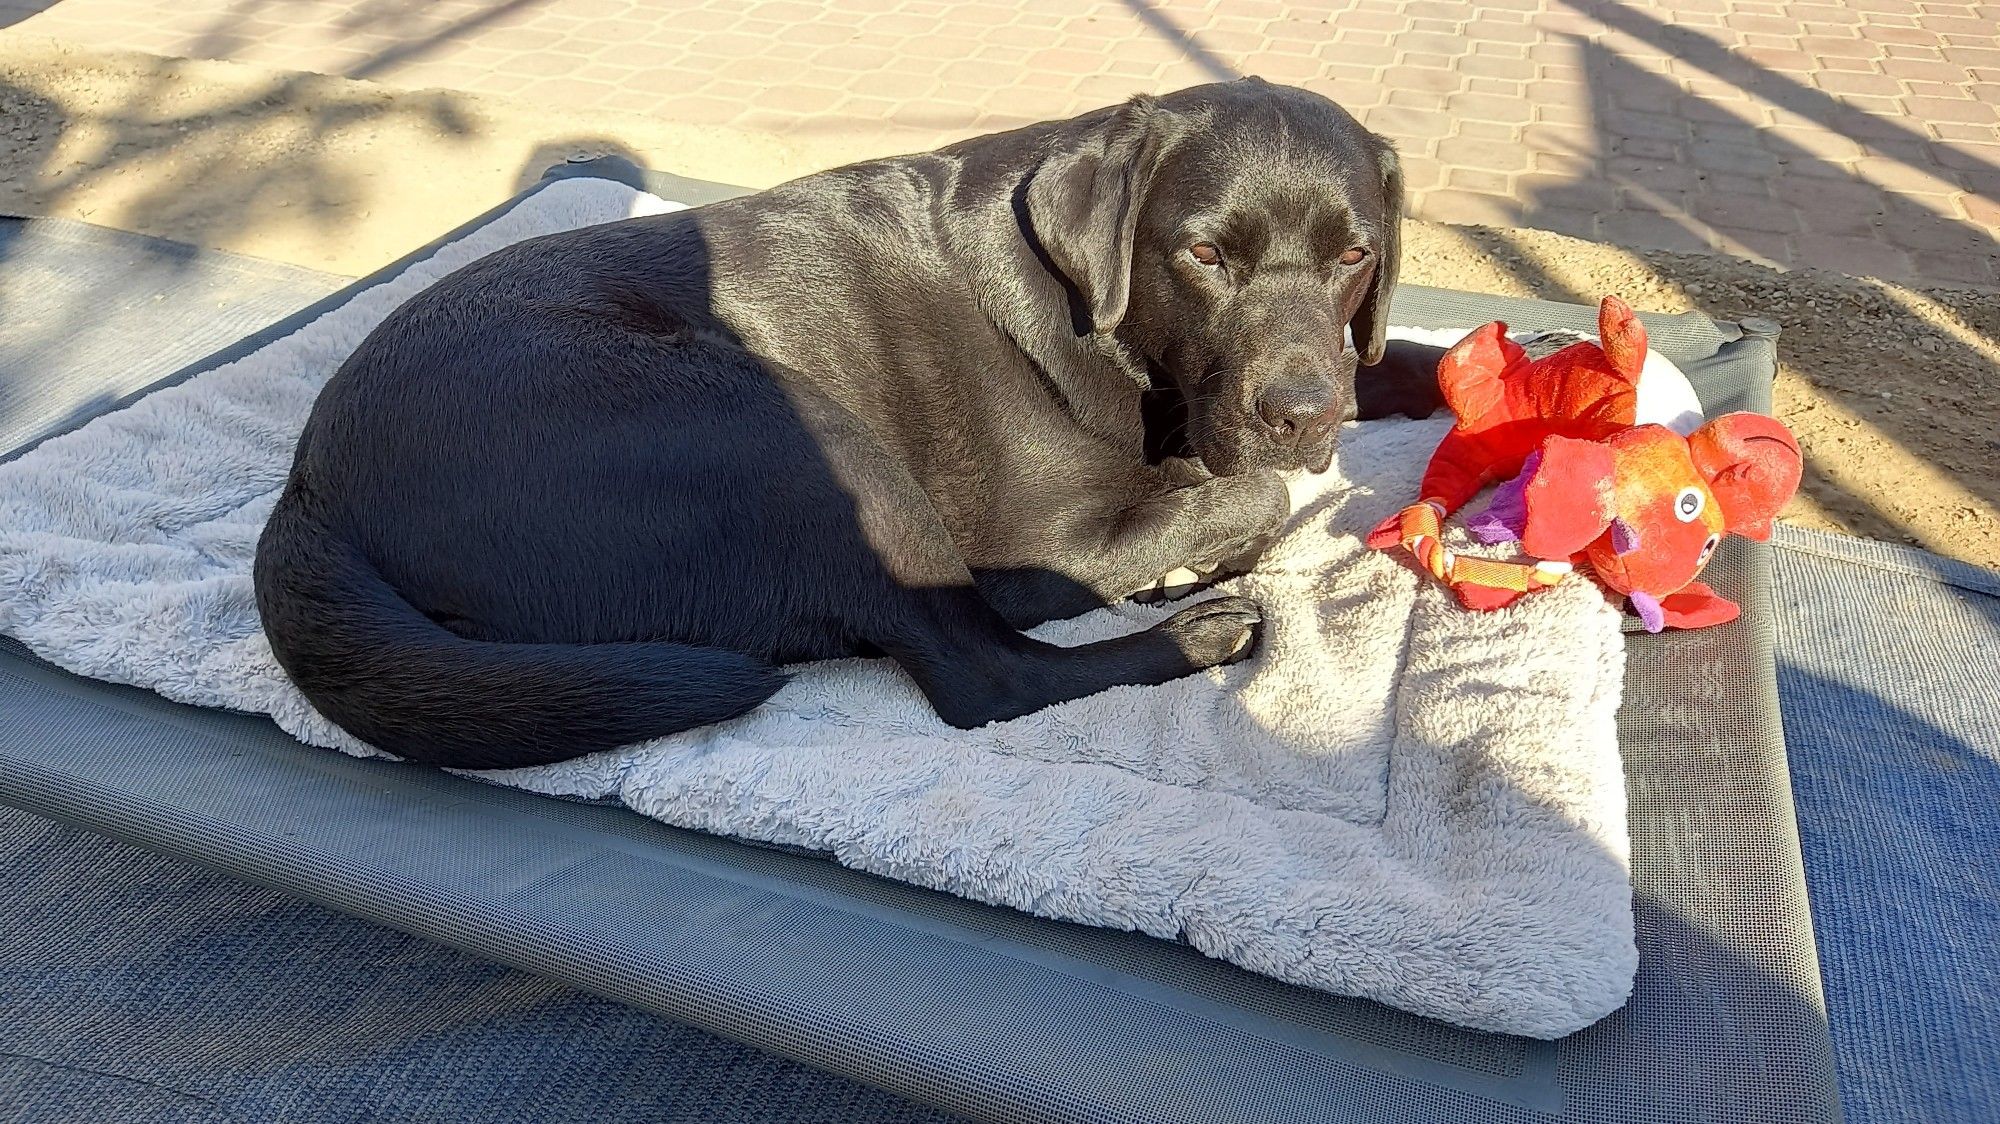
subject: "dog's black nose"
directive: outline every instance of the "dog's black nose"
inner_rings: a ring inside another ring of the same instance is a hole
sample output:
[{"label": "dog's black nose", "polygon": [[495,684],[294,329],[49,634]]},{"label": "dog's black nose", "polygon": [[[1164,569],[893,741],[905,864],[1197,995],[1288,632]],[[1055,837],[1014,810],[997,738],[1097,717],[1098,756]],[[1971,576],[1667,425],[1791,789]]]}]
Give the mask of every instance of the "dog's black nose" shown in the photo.
[{"label": "dog's black nose", "polygon": [[1285,446],[1296,445],[1301,439],[1312,440],[1322,436],[1339,420],[1333,417],[1336,396],[1328,379],[1312,376],[1292,376],[1275,381],[1264,389],[1257,399],[1256,410],[1259,417],[1269,429],[1272,439]]}]

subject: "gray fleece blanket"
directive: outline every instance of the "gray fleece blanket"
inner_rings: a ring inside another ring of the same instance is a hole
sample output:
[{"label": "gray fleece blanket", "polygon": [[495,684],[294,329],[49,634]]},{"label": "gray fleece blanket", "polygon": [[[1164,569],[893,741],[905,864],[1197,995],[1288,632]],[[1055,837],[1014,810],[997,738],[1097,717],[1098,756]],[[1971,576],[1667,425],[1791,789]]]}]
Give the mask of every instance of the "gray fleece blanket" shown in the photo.
[{"label": "gray fleece blanket", "polygon": [[[1291,982],[1376,1000],[1471,1027],[1550,1038],[1587,1026],[1625,1001],[1635,968],[1623,782],[1613,726],[1624,660],[1617,615],[1587,582],[1571,582],[1500,613],[1470,614],[1396,558],[1364,549],[1359,535],[1408,500],[1446,419],[1351,426],[1330,473],[1294,480],[1295,517],[1258,571],[1228,586],[1265,604],[1268,640],[1254,660],[1156,688],[1122,688],[969,733],[942,725],[902,673],[887,661],[837,661],[806,667],[763,708],[725,724],[549,767],[482,775],[540,793],[609,800],[681,827],[822,851],[855,868],[1055,918],[1142,931]],[[373,752],[319,717],[282,675],[258,624],[249,573],[254,546],[315,393],[360,339],[395,305],[445,273],[513,240],[676,206],[605,180],[569,180],[545,187],[498,219],[281,341],[98,419],[0,468],[0,630],[74,673],[145,687],[182,702],[267,714],[302,741],[361,755]],[[1037,630],[1052,642],[1075,643],[1145,627],[1168,610],[1126,605]]]}]

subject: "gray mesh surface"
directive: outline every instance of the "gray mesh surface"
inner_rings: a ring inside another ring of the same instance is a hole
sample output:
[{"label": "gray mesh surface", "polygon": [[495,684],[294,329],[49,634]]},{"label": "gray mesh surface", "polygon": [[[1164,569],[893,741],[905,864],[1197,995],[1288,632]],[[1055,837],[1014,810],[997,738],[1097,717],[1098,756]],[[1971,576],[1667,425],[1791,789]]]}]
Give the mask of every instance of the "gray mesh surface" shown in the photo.
[{"label": "gray mesh surface", "polygon": [[[1367,1003],[1291,988],[1154,939],[1050,922],[851,872],[822,859],[677,831],[617,809],[562,803],[406,766],[355,760],[298,745],[262,719],[182,708],[145,693],[81,680],[42,666],[9,642],[0,645],[0,800],[583,987],[979,1119],[999,1121],[1816,1121],[1836,1118],[1832,1072],[1776,712],[1767,554],[1737,541],[1711,567],[1711,584],[1746,605],[1741,622],[1705,632],[1632,637],[1621,732],[1631,798],[1641,971],[1632,1004],[1592,1028],[1554,1044],[1458,1030]],[[1646,318],[1655,347],[1687,368],[1711,409],[1768,407],[1773,339],[1693,317]],[[1406,288],[1396,301],[1399,322],[1468,327],[1492,318],[1589,329],[1592,310]],[[601,162],[561,173],[639,177],[630,167]],[[687,186],[637,179],[672,197]]]},{"label": "gray mesh surface", "polygon": [[313,905],[0,806],[0,995],[0,1124],[215,1124],[219,1121],[289,1124],[526,1121],[536,1124],[949,1124],[957,1118],[639,1010]]}]

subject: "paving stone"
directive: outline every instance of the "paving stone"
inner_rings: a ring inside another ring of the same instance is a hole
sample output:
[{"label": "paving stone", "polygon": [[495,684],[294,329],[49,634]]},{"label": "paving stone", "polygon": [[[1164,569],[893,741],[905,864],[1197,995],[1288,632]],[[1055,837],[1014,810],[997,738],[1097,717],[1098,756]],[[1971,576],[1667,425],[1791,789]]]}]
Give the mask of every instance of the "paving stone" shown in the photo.
[{"label": "paving stone", "polygon": [[1700,182],[1704,190],[1715,193],[1775,198],[1771,185],[1773,181],[1763,177],[1741,176],[1722,173],[1703,173]]},{"label": "paving stone", "polygon": [[1403,173],[1406,191],[1413,193],[1419,193],[1442,185],[1446,172],[1443,163],[1432,157],[1402,153],[1400,157],[1400,165]]},{"label": "paving stone", "polygon": [[1495,195],[1517,195],[1512,176],[1505,173],[1475,168],[1453,168],[1448,172],[1447,181],[1450,188]]},{"label": "paving stone", "polygon": [[1598,228],[1604,238],[1619,244],[1681,252],[1706,252],[1712,248],[1709,239],[1686,220],[1650,212],[1634,210],[1621,210],[1599,215]]},{"label": "paving stone", "polygon": [[1932,192],[1940,190],[1940,184],[1949,183],[1949,173],[1941,168],[1913,167],[1907,162],[1870,155],[1859,160],[1852,165],[1854,172],[1867,181],[1892,191]]},{"label": "paving stone", "polygon": [[1458,72],[1474,77],[1524,81],[1536,77],[1537,64],[1525,59],[1512,59],[1478,55],[1468,55],[1459,60],[1457,66]]},{"label": "paving stone", "polygon": [[1904,93],[1913,97],[1923,97],[1962,100],[1971,98],[1971,92],[1964,86],[1945,82],[1913,80],[1901,83]]},{"label": "paving stone", "polygon": [[1742,195],[1707,191],[1695,198],[1693,210],[1695,215],[1719,230],[1789,234],[1801,228],[1796,208],[1781,201],[1765,196]]},{"label": "paving stone", "polygon": [[1456,135],[1466,138],[1517,143],[1519,139],[1520,127],[1503,123],[1462,120],[1458,122]]},{"label": "paving stone", "polygon": [[1959,210],[1972,222],[1988,229],[2000,228],[2000,198],[1987,197],[1974,193],[1965,193],[1956,197],[1955,202]]},{"label": "paving stone", "polygon": [[1373,81],[1355,81],[1342,79],[1316,81],[1312,87],[1324,96],[1328,97],[1352,113],[1359,115],[1364,110],[1383,102],[1389,92],[1380,84]]},{"label": "paving stone", "polygon": [[1535,172],[1577,179],[1592,177],[1599,173],[1599,162],[1594,158],[1577,154],[1540,152],[1533,154],[1531,166]]},{"label": "paving stone", "polygon": [[1683,142],[1643,137],[1621,137],[1613,139],[1611,147],[1613,152],[1623,156],[1648,160],[1671,161],[1682,159],[1685,146]]},{"label": "paving stone", "polygon": [[1469,92],[1452,95],[1446,99],[1446,109],[1452,113],[1478,120],[1516,124],[1524,124],[1531,120],[1532,104],[1521,97]]},{"label": "paving stone", "polygon": [[1566,126],[1586,126],[1592,124],[1596,117],[1594,111],[1587,105],[1553,103],[1536,104],[1533,110],[1535,122]]},{"label": "paving stone", "polygon": [[1764,148],[1705,139],[1697,137],[1689,146],[1690,161],[1698,169],[1714,172],[1750,175],[1770,175],[1778,169],[1775,156]]},{"label": "paving stone", "polygon": [[1600,134],[1594,129],[1542,123],[1525,126],[1522,131],[1522,142],[1532,150],[1568,153],[1594,152],[1600,149]]},{"label": "paving stone", "polygon": [[1749,32],[1769,33],[1783,36],[1796,34],[1798,27],[1797,21],[1774,15],[1763,15],[1740,13],[1727,16],[1723,21],[1724,26],[1740,31]]},{"label": "paving stone", "polygon": [[1397,89],[1443,94],[1454,93],[1462,89],[1468,80],[1462,75],[1447,69],[1425,69],[1407,65],[1400,65],[1386,70],[1380,79],[1384,85]]},{"label": "paving stone", "polygon": [[1495,169],[1510,172],[1527,170],[1530,166],[1531,154],[1530,149],[1517,142],[1474,138],[1458,135],[1441,140],[1437,148],[1437,155],[1440,160],[1451,166]]},{"label": "paving stone", "polygon": [[1802,154],[1823,159],[1841,161],[1856,159],[1863,155],[1863,147],[1849,138],[1822,128],[1799,128],[1776,126],[1760,130],[1759,142],[1780,155]]},{"label": "paving stone", "polygon": [[1694,121],[1691,127],[1694,141],[1718,143],[1747,147],[1760,147],[1762,140],[1762,128],[1733,120],[1728,122],[1706,121]]},{"label": "paving stone", "polygon": [[1514,224],[1521,219],[1523,209],[1521,201],[1509,196],[1481,193],[1445,188],[1425,192],[1418,196],[1412,214],[1429,221],[1502,226]]},{"label": "paving stone", "polygon": [[1714,231],[1719,248],[1727,252],[1769,264],[1782,266],[1793,259],[1791,239],[1786,235],[1738,228]]},{"label": "paving stone", "polygon": [[1481,39],[1453,34],[1423,33],[1410,32],[1397,37],[1396,44],[1400,49],[1411,52],[1420,52],[1455,57],[1465,53],[1469,42],[1506,42],[1498,39]]},{"label": "paving stone", "polygon": [[1897,78],[1886,74],[1825,71],[1814,76],[1814,82],[1821,89],[1833,94],[1862,94],[1886,96],[1896,96],[1902,92],[1902,85]]},{"label": "paving stone", "polygon": [[1930,131],[1942,140],[1974,142],[1981,141],[1993,135],[1993,130],[1989,127],[1957,123],[1931,123]]},{"label": "paving stone", "polygon": [[1395,105],[1373,107],[1368,112],[1365,123],[1372,129],[1383,132],[1393,137],[1404,137],[1427,139],[1447,136],[1451,132],[1453,121],[1443,112],[1417,110]]},{"label": "paving stone", "polygon": [[1621,109],[1603,111],[1600,117],[1606,130],[1611,134],[1626,137],[1680,140],[1690,136],[1689,123],[1684,119],[1665,112],[1655,113]]},{"label": "paving stone", "polygon": [[1909,276],[1911,268],[1911,260],[1908,254],[1876,239],[1806,233],[1794,236],[1792,245],[1795,258],[1803,264],[1860,275],[1886,277]]},{"label": "paving stone", "polygon": [[1915,274],[1927,281],[1968,284],[1989,287],[2000,284],[2000,256],[1965,252],[1919,252],[1911,255]]},{"label": "paving stone", "polygon": [[1882,221],[1881,228],[1888,240],[1900,247],[1914,251],[1953,252],[1972,249],[1982,242],[1991,242],[1991,238],[1956,217],[1955,210],[1945,200],[1926,208],[1907,198],[1896,197],[1889,200],[1888,213]]},{"label": "paving stone", "polygon": [[1617,206],[1619,199],[1616,185],[1601,179],[1579,179],[1549,174],[1531,174],[1515,177],[1514,188],[1524,199],[1543,205],[1586,210],[1608,210]]},{"label": "paving stone", "polygon": [[1410,26],[1410,19],[1406,14],[1390,12],[1373,12],[1357,11],[1340,16],[1339,26],[1342,31],[1353,30],[1375,30],[1397,32],[1408,30]]},{"label": "paving stone", "polygon": [[1806,74],[1817,73],[1821,68],[1819,59],[1789,44],[1778,48],[1750,48],[1740,52],[1741,57],[1756,65],[1773,71]]},{"label": "paving stone", "polygon": [[1802,223],[1808,231],[1821,234],[1881,238],[1880,231],[1885,221],[1885,216],[1879,205],[1875,207],[1835,208],[1799,211]]},{"label": "paving stone", "polygon": [[1437,92],[1410,88],[1392,88],[1388,93],[1386,100],[1389,106],[1429,112],[1442,112],[1445,95]]},{"label": "paving stone", "polygon": [[1841,36],[1821,36],[1807,35],[1796,38],[1798,48],[1826,59],[1846,58],[1873,59],[1884,57],[1892,48],[1863,38],[1852,38]]},{"label": "paving stone", "polygon": [[1923,121],[1945,121],[1982,124],[1990,124],[2000,119],[2000,108],[1983,102],[1932,97],[1913,97],[1902,98],[1903,104],[1912,116]]},{"label": "paving stone", "polygon": [[1985,35],[1978,39],[1982,46],[1948,46],[1941,51],[1943,59],[1954,64],[1970,67],[2000,67],[2000,49],[1993,46],[1995,34],[1990,25]]}]

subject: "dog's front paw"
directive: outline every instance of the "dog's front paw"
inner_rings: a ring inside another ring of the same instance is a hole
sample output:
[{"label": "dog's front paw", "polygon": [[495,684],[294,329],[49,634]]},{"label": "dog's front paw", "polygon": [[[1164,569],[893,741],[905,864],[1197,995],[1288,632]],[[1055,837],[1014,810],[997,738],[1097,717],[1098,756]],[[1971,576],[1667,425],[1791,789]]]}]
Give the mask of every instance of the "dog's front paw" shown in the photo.
[{"label": "dog's front paw", "polygon": [[1157,627],[1172,636],[1191,666],[1196,669],[1232,664],[1248,658],[1254,653],[1262,631],[1263,611],[1256,602],[1244,597],[1220,597],[1187,607]]}]

